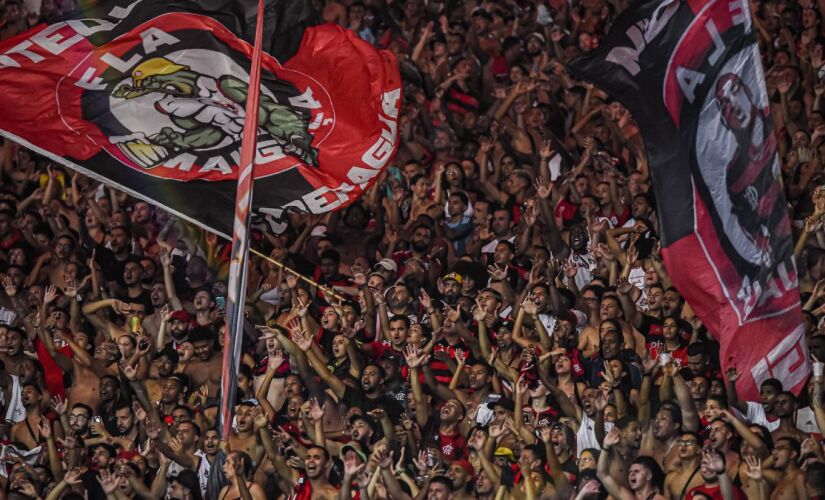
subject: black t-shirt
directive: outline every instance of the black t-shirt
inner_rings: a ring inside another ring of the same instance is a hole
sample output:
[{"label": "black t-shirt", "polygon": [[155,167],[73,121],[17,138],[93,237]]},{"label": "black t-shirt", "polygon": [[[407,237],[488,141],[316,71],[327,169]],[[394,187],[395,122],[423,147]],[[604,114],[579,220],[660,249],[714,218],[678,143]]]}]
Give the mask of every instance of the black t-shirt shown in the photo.
[{"label": "black t-shirt", "polygon": [[378,408],[385,410],[391,421],[395,422],[399,421],[402,413],[402,408],[395,399],[385,394],[378,398],[368,398],[362,390],[347,386],[343,395],[342,401],[350,408],[359,407],[366,413]]}]

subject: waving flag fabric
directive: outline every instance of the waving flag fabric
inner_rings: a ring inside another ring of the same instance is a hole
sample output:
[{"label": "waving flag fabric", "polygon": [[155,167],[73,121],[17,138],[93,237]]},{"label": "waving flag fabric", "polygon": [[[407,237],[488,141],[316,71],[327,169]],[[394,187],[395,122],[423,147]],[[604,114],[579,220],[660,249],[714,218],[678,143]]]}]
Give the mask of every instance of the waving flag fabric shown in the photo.
[{"label": "waving flag fabric", "polygon": [[[225,236],[230,235],[248,81],[256,2],[245,0],[219,1],[105,0],[65,21],[38,27],[0,45],[0,133],[64,165],[111,184]],[[332,25],[317,25],[308,2],[296,0],[269,0],[266,7],[260,112],[257,143],[254,217],[278,220],[286,207],[319,214],[345,205],[360,196],[385,166],[395,151],[401,82],[393,54],[377,50],[351,32]]]},{"label": "waving flag fabric", "polygon": [[746,0],[641,0],[619,17],[599,49],[570,63],[570,72],[592,82],[622,102],[636,118],[644,139],[658,203],[664,260],[676,286],[720,343],[723,368],[735,367],[744,374],[736,386],[744,397],[758,398],[758,385],[767,378],[779,378],[787,390],[801,390],[809,374],[792,241],[761,61]]}]

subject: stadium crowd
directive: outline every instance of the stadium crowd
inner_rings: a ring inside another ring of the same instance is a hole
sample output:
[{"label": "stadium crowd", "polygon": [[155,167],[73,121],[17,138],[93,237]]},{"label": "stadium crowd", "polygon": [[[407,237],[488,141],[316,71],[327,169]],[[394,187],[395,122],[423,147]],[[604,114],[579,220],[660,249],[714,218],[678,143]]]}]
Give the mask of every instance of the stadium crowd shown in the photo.
[{"label": "stadium crowd", "polygon": [[[395,161],[361,200],[339,212],[318,216],[292,215],[283,234],[254,231],[253,246],[321,285],[316,287],[264,259],[252,258],[233,429],[225,442],[216,427],[220,391],[229,243],[150,205],[50,162],[6,139],[0,152],[0,443],[0,497],[4,499],[345,499],[586,499],[796,499],[825,497],[824,411],[821,373],[798,397],[773,378],[762,383],[760,401],[745,401],[734,390],[739,370],[720,371],[718,343],[672,284],[660,257],[656,204],[653,192],[638,127],[623,107],[595,87],[570,79],[564,63],[596,47],[627,0],[446,0],[314,1],[324,17],[397,54],[406,86]],[[808,347],[815,359],[825,360],[825,192],[824,183],[825,3],[811,0],[755,0],[750,4],[758,32],[794,236]],[[3,40],[71,8],[70,2],[0,0]]]}]

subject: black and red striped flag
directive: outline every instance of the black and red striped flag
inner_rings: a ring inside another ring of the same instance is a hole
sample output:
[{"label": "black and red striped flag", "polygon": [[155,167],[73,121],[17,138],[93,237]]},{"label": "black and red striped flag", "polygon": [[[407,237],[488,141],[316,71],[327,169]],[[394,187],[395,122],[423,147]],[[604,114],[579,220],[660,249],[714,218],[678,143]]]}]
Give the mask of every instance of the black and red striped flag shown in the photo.
[{"label": "black and red striped flag", "polygon": [[599,49],[570,63],[571,74],[593,82],[625,105],[637,121],[645,143],[658,206],[664,259],[676,286],[721,345],[722,368],[734,366],[745,374],[738,382],[738,390],[746,397],[757,398],[759,383],[768,378],[779,378],[787,390],[799,391],[806,382],[810,369],[805,342],[792,240],[765,83],[747,0],[642,0],[619,16]]}]

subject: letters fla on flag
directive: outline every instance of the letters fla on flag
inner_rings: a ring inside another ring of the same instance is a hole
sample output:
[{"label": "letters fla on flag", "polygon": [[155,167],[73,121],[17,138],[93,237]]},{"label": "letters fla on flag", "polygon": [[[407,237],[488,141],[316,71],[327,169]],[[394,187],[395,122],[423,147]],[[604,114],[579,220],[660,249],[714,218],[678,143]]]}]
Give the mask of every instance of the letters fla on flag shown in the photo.
[{"label": "letters fla on flag", "polygon": [[[248,0],[217,1],[105,0],[65,21],[38,27],[0,45],[0,133],[60,163],[114,185],[224,235],[230,235],[248,83],[256,2]],[[378,51],[352,33],[331,25],[311,26],[313,17],[301,0],[271,0],[267,2],[264,47],[278,56],[264,53],[259,111],[253,215],[279,217],[285,207],[320,214],[354,201],[374,180],[395,152],[401,83],[396,61],[390,52]]]},{"label": "letters fla on flag", "polygon": [[736,386],[743,396],[758,397],[758,385],[767,378],[779,378],[787,390],[799,391],[809,374],[791,235],[763,73],[746,0],[641,0],[618,18],[599,49],[570,63],[571,74],[596,84],[625,105],[638,122],[646,147],[658,205],[664,259],[676,286],[720,343],[723,369],[735,367],[743,374]]}]

